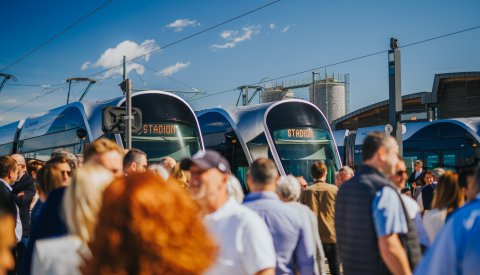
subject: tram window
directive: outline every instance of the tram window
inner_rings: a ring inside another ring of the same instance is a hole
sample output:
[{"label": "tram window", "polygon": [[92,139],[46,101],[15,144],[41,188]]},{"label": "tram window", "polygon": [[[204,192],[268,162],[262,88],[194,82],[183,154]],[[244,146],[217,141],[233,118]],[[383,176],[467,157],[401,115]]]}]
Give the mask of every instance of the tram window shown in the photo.
[{"label": "tram window", "polygon": [[261,134],[251,141],[247,143],[247,146],[249,150],[253,160],[255,160],[259,158],[271,158],[271,153],[264,133],[261,133]]},{"label": "tram window", "polygon": [[83,117],[81,113],[78,109],[74,107],[70,107],[70,108],[65,109],[55,120],[50,127],[47,133],[52,133],[56,132],[63,131],[75,128],[85,128]]},{"label": "tram window", "polygon": [[35,159],[43,161],[47,161],[51,158],[51,154],[53,150],[54,149],[44,149],[46,150],[42,150],[33,152],[29,152],[24,154],[24,157],[30,159]]},{"label": "tram window", "polygon": [[426,162],[424,165],[426,169],[431,170],[435,168],[439,167],[440,161],[440,157],[438,153],[432,152],[426,152],[425,154],[425,158]]},{"label": "tram window", "polygon": [[458,151],[447,151],[443,152],[443,166],[445,170],[450,170],[455,171],[457,166],[457,160],[459,155]]},{"label": "tram window", "polygon": [[296,176],[304,176],[307,182],[314,182],[310,174],[310,167],[316,161],[323,161],[327,167],[327,182],[334,183],[334,176],[339,164],[334,162],[336,160],[333,140],[328,130],[306,127],[291,129],[281,129],[273,131],[273,137],[277,151],[286,173],[290,173]]},{"label": "tram window", "polygon": [[174,123],[167,124],[163,123],[161,124],[143,124],[143,130],[140,135],[132,136],[132,146],[143,151],[147,154],[148,161],[158,161],[167,155],[178,161],[191,156],[200,150],[200,143],[196,128],[189,125]]},{"label": "tram window", "polygon": [[466,133],[465,129],[457,125],[449,123],[438,123],[440,124],[439,137],[445,139],[450,138],[465,137]]},{"label": "tram window", "polygon": [[421,159],[417,153],[404,153],[404,156],[403,156],[405,163],[408,176],[409,175],[414,172],[414,163],[417,159]]},{"label": "tram window", "polygon": [[0,156],[4,156],[12,154],[13,147],[13,143],[10,143],[6,144],[0,145]]}]

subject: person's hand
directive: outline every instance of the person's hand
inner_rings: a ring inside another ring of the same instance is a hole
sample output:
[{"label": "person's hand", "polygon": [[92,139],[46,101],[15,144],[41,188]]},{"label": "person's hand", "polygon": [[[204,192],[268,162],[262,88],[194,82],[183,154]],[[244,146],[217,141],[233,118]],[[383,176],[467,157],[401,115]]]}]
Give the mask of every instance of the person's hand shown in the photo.
[{"label": "person's hand", "polygon": [[24,192],[22,191],[18,193],[17,196],[18,197],[20,197],[24,196]]}]

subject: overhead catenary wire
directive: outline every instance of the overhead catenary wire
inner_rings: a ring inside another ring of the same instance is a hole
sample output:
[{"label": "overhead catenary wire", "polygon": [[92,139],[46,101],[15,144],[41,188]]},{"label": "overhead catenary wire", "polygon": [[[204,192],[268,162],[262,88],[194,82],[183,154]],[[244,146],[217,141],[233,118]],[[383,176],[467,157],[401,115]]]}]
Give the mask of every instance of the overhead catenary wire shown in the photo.
[{"label": "overhead catenary wire", "polygon": [[26,58],[42,48],[56,39],[77,25],[81,22],[94,14],[106,6],[114,0],[107,0],[99,6],[85,15],[80,18],[73,23],[68,26],[58,33],[48,39],[39,45],[29,51],[6,66],[1,69],[0,72],[2,72],[16,64],[20,62]]},{"label": "overhead catenary wire", "polygon": [[[206,32],[214,29],[245,16],[258,11],[281,1],[282,0],[276,0],[241,14],[232,18],[226,20],[207,28],[193,34],[187,36],[183,38],[162,46],[156,48],[150,52],[133,58],[126,61],[128,63],[146,56],[159,51],[160,49],[164,49],[199,35]],[[3,112],[0,115],[8,112],[25,105],[38,99],[49,94],[50,92],[45,94],[37,96],[18,105],[14,106]],[[123,66],[123,62],[117,65],[103,70],[93,74],[87,77],[93,77],[113,69]],[[105,2],[108,4],[107,2],[111,2],[112,0]],[[9,65],[10,67],[13,63]],[[15,62],[18,63],[19,61]]]},{"label": "overhead catenary wire", "polygon": [[[262,81],[254,83],[248,85],[256,85],[281,79],[317,70],[330,67],[337,65],[362,59],[388,52],[388,49],[379,51],[357,57],[351,58],[325,65],[300,71],[301,72],[292,73],[278,77],[268,79],[268,81]],[[476,26],[472,27],[449,33],[418,41],[407,44],[399,47],[400,48],[404,48],[409,47],[420,44],[427,43],[439,39],[462,33],[475,30],[480,28],[480,24]],[[237,89],[235,88],[226,90],[209,94],[199,97],[188,100],[193,101],[199,100],[221,94],[234,91]],[[14,106],[11,108],[1,113],[0,114],[1,115],[31,102],[43,96],[48,94],[38,96],[19,105]],[[115,66],[110,68],[90,76],[90,77],[118,67],[119,66]],[[275,3],[273,1],[269,4]],[[279,0],[275,2],[281,1]]]},{"label": "overhead catenary wire", "polygon": [[[217,28],[228,23],[256,12],[277,3],[282,0],[276,0],[256,8],[243,13],[232,18],[228,19],[209,27],[180,39],[158,47],[147,53],[137,56],[126,61],[126,63],[131,63],[131,62],[149,55],[177,44],[189,39],[197,36],[204,33]],[[88,77],[92,77],[106,72],[110,70],[115,69],[124,65],[121,62],[120,64],[110,67],[98,72],[91,75]]]},{"label": "overhead catenary wire", "polygon": [[[388,49],[379,51],[357,57],[352,58],[317,67],[308,69],[301,71],[273,78],[269,78],[268,80],[258,82],[247,85],[248,86],[258,85],[261,84],[298,75],[317,70],[322,69],[354,61],[370,57],[381,54],[388,53]],[[425,43],[439,39],[470,31],[477,30],[475,29],[480,29],[480,25],[472,27],[449,33],[433,37],[403,45],[398,48],[405,48]],[[236,88],[226,90],[209,94],[189,100],[194,101],[203,99],[209,97],[230,92],[237,90]]]}]

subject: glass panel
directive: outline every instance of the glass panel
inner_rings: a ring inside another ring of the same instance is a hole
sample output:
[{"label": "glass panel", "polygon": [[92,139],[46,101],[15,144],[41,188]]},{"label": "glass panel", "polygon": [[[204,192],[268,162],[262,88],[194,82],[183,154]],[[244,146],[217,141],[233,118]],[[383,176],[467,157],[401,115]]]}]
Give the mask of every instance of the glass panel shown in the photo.
[{"label": "glass panel", "polygon": [[0,145],[0,156],[4,156],[11,155],[12,153],[13,147],[13,143],[10,143],[6,144]]},{"label": "glass panel", "polygon": [[449,170],[456,171],[457,165],[457,161],[459,154],[457,151],[445,151],[443,154],[444,169],[447,170]]},{"label": "glass panel", "polygon": [[421,159],[417,153],[404,153],[404,156],[403,156],[405,163],[408,176],[414,172],[414,163],[417,159]]},{"label": "glass panel", "polygon": [[178,161],[191,156],[197,152],[200,148],[200,142],[196,128],[187,125],[175,123],[164,124],[144,124],[140,135],[132,136],[132,146],[143,151],[147,154],[149,161],[158,161],[164,157],[169,156]]},{"label": "glass panel", "polygon": [[26,152],[39,151],[49,148],[63,148],[66,146],[80,145],[80,144],[89,142],[88,139],[84,140],[80,139],[77,135],[76,130],[78,129],[71,129],[71,130],[59,132],[19,141],[18,148],[19,152],[24,153]]},{"label": "glass panel", "polygon": [[25,153],[24,156],[27,159],[35,159],[43,161],[47,161],[50,159],[53,149],[45,149],[47,150],[42,150],[33,152]]},{"label": "glass panel", "polygon": [[296,176],[303,176],[309,182],[314,182],[310,174],[310,168],[315,161],[323,161],[327,167],[327,182],[334,183],[334,177],[339,165],[336,161],[333,139],[327,130],[309,127],[299,127],[295,128],[282,129],[273,131],[273,139],[284,169],[287,174],[292,174]]},{"label": "glass panel", "polygon": [[425,158],[426,162],[424,165],[427,170],[431,170],[435,168],[439,167],[439,159],[440,154],[435,152],[426,152],[425,154]]}]

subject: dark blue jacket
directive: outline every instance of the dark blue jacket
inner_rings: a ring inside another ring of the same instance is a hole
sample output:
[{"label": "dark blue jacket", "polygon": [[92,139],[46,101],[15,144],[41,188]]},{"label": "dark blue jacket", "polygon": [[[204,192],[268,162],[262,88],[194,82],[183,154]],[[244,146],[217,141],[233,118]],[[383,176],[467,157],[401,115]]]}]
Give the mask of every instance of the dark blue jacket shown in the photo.
[{"label": "dark blue jacket", "polygon": [[63,236],[67,234],[66,224],[62,216],[63,209],[62,204],[65,188],[63,187],[51,191],[45,203],[40,211],[38,219],[31,227],[30,236],[27,248],[23,257],[21,270],[19,274],[22,275],[27,275],[31,274],[31,268],[33,252],[36,240],[53,237]]}]

